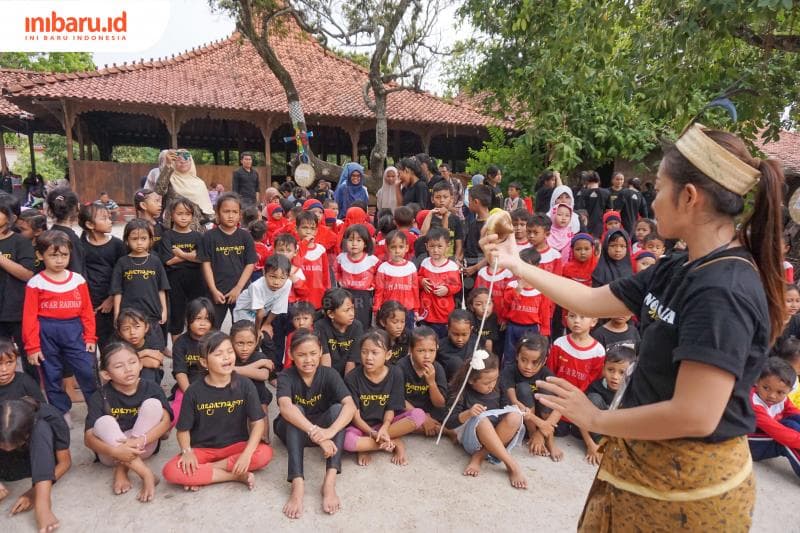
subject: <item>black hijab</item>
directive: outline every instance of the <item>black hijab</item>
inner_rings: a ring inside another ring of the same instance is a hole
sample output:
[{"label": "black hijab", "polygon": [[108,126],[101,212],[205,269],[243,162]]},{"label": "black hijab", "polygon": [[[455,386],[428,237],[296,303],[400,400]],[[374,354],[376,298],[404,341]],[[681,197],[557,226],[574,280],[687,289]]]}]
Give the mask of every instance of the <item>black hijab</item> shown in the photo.
[{"label": "black hijab", "polygon": [[[608,232],[605,237],[602,248],[601,256],[596,267],[593,272],[592,277],[592,287],[600,287],[606,285],[618,279],[633,276],[633,270],[631,258],[631,245],[628,233],[623,229],[617,229]],[[626,256],[619,260],[611,259],[608,254],[608,246],[612,239],[620,236],[624,237],[627,245]]]}]

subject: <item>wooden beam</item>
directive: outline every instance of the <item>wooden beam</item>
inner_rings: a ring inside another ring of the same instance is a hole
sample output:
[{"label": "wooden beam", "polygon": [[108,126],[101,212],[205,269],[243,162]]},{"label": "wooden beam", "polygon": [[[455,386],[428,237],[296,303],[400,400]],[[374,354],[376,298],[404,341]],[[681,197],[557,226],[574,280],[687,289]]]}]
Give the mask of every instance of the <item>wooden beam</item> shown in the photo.
[{"label": "wooden beam", "polygon": [[273,132],[273,128],[270,120],[268,119],[263,123],[259,127],[264,140],[264,152],[265,156],[264,165],[266,167],[265,188],[270,188],[272,185],[271,137]]},{"label": "wooden beam", "polygon": [[34,133],[32,124],[29,124],[29,128],[27,138],[28,136],[29,151],[30,153],[31,171],[35,176],[36,172],[35,150],[34,145]]},{"label": "wooden beam", "polygon": [[66,145],[69,175],[71,184],[73,190],[77,190],[77,177],[75,174],[75,170],[73,150],[73,145],[72,128],[74,121],[74,117],[69,103],[65,98],[61,101],[64,119],[64,126],[66,137]]},{"label": "wooden beam", "polygon": [[79,149],[79,160],[86,160],[84,145],[83,125],[80,116],[76,117],[77,127],[77,133]]},{"label": "wooden beam", "polygon": [[0,130],[0,174],[6,175],[5,174],[9,173],[9,170],[5,152],[5,147],[2,130]]},{"label": "wooden beam", "polygon": [[178,148],[178,143],[177,139],[180,126],[178,124],[176,118],[176,112],[174,108],[170,108],[169,119],[167,127],[170,134],[171,142],[170,146],[173,150]]},{"label": "wooden beam", "polygon": [[351,153],[352,161],[357,162],[359,161],[358,147],[358,143],[360,138],[360,127],[355,127],[348,130],[348,133],[350,137],[351,145]]}]

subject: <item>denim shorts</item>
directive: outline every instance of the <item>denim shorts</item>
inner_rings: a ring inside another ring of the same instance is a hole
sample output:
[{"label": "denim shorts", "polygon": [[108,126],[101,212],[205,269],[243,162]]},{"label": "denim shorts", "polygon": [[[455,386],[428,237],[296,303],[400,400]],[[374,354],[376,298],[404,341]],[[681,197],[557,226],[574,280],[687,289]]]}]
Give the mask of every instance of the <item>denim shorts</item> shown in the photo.
[{"label": "denim shorts", "polygon": [[[517,406],[512,405],[499,409],[494,409],[486,411],[477,416],[471,418],[456,430],[460,442],[467,453],[471,455],[478,451],[483,447],[478,438],[477,433],[477,426],[480,421],[487,417],[491,417],[491,421],[495,426],[502,416],[511,413],[522,413]],[[521,442],[525,434],[525,425],[520,420],[520,427],[515,435],[508,444],[506,448],[509,452]]]}]

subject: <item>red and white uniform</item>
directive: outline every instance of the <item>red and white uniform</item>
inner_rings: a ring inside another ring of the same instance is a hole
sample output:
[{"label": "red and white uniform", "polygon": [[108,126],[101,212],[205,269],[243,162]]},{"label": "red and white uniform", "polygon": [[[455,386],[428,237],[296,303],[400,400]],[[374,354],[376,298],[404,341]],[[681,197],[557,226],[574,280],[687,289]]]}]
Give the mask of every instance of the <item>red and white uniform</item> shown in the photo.
[{"label": "red and white uniform", "polygon": [[547,361],[547,365],[557,377],[565,379],[582,390],[585,391],[592,382],[600,377],[605,359],[605,349],[599,342],[593,339],[591,345],[584,347],[578,346],[572,339],[570,335],[566,335],[554,340]]},{"label": "red and white uniform", "polygon": [[494,307],[494,311],[499,319],[505,321],[505,313],[504,293],[507,285],[515,278],[510,270],[504,268],[492,274],[488,266],[484,266],[477,272],[474,284],[474,288],[489,288],[492,281],[494,281],[491,297]]},{"label": "red and white uniform", "polygon": [[520,252],[524,250],[532,247],[532,244],[526,241],[524,242],[520,242],[516,242],[517,251]]},{"label": "red and white uniform", "polygon": [[789,397],[785,398],[783,402],[770,405],[763,401],[753,389],[751,396],[751,403],[755,412],[756,422],[756,435],[759,433],[764,433],[772,439],[780,444],[796,450],[800,450],[800,432],[794,430],[780,423],[782,419],[789,416],[796,416],[800,415],[800,409],[794,406]]},{"label": "red and white uniform", "polygon": [[317,309],[321,309],[324,292],[331,287],[328,258],[325,247],[316,243],[309,245],[308,242],[303,240],[300,244],[297,256],[294,259],[294,264],[302,269],[306,279],[305,285],[307,290],[306,299]]},{"label": "red and white uniform", "polygon": [[546,250],[540,252],[541,257],[539,267],[551,273],[561,276],[563,269],[563,264],[561,258],[561,254],[555,249],[549,246],[547,246]]},{"label": "red and white uniform", "polygon": [[405,258],[408,260],[413,260],[415,256],[414,250],[414,246],[418,236],[417,234],[413,233],[409,229],[400,230],[406,235],[407,240],[408,248]]},{"label": "red and white uniform", "polygon": [[409,261],[405,260],[400,263],[383,262],[378,268],[375,279],[375,286],[373,311],[377,312],[385,301],[394,300],[405,306],[407,310],[415,312],[419,310],[419,287],[417,270],[414,264]]},{"label": "red and white uniform", "polygon": [[382,262],[388,260],[388,252],[385,238],[382,234],[378,233],[376,237],[375,245],[374,250],[374,255]]},{"label": "red and white uniform", "polygon": [[289,278],[292,283],[292,287],[289,296],[288,302],[293,303],[307,298],[308,292],[305,276],[302,269],[293,265],[292,266],[292,271]]},{"label": "red and white uniform", "polygon": [[272,253],[272,251],[264,242],[260,241],[255,241],[255,249],[258,259],[257,263],[255,264],[254,271],[256,272],[260,272],[263,270],[265,263],[268,258]]},{"label": "red and white uniform", "polygon": [[78,273],[70,272],[66,280],[62,281],[56,281],[51,279],[43,271],[30,279],[26,286],[23,310],[22,331],[23,340],[27,353],[41,352],[39,317],[63,320],[80,318],[83,328],[84,341],[88,344],[96,342],[94,311],[85,279]]},{"label": "red and white uniform", "polygon": [[538,324],[540,334],[549,337],[551,328],[551,315],[550,302],[538,290],[531,288],[522,288],[517,280],[512,280],[506,287],[503,294],[503,304],[504,314],[501,319],[520,325],[528,326]]},{"label": "red and white uniform", "polygon": [[783,263],[784,275],[787,283],[794,283],[794,268],[792,264],[784,260]]},{"label": "red and white uniform", "polygon": [[364,254],[361,259],[356,261],[349,258],[346,253],[340,253],[336,258],[334,267],[335,277],[340,287],[353,290],[370,291],[374,289],[375,285],[375,277],[380,260],[373,255]]},{"label": "red and white uniform", "polygon": [[[460,291],[462,287],[460,269],[454,261],[447,258],[443,264],[438,266],[434,264],[432,259],[429,257],[424,259],[420,266],[418,274],[419,281],[421,313],[425,321],[436,324],[447,324],[449,316],[455,308],[454,295]],[[432,292],[426,292],[423,283],[425,279],[430,280],[433,290],[444,285],[447,289],[447,294],[443,296],[438,296]]]}]

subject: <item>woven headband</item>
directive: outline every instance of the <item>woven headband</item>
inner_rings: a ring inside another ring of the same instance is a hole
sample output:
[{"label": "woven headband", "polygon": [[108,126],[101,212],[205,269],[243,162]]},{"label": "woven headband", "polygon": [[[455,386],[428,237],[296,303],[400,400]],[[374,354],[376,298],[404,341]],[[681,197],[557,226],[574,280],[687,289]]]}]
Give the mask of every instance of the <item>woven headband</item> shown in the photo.
[{"label": "woven headband", "polygon": [[685,157],[700,171],[722,187],[741,196],[747,194],[758,182],[761,176],[760,171],[747,164],[718,144],[703,132],[706,128],[701,123],[695,123],[684,132],[674,145],[681,154]]}]

